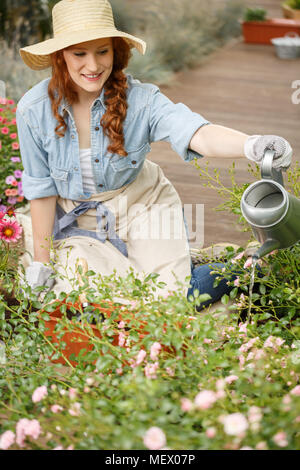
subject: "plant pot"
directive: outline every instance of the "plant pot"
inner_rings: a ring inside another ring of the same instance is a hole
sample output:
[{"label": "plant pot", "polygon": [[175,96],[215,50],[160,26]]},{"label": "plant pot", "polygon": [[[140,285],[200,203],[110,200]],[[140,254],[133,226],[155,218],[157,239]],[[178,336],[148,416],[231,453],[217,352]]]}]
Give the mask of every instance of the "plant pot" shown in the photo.
[{"label": "plant pot", "polygon": [[[47,338],[55,345],[56,349],[62,353],[61,357],[57,359],[52,359],[53,354],[48,358],[54,363],[59,363],[64,365],[68,365],[67,359],[75,367],[79,362],[69,359],[72,354],[73,354],[77,357],[81,350],[84,349],[88,352],[93,350],[94,346],[89,342],[89,338],[82,328],[80,332],[80,324],[76,323],[76,332],[69,331],[65,328],[65,332],[62,338],[58,339],[55,329],[60,320],[64,316],[61,312],[61,306],[67,302],[63,301],[52,313],[46,312],[49,316],[51,320],[44,320],[46,329],[44,333]],[[91,304],[96,308],[105,316],[109,318],[112,312],[120,308],[111,304],[109,308],[96,304]],[[147,325],[147,321],[140,321],[140,326],[138,330],[140,341],[149,333],[143,329]],[[95,325],[90,325],[94,336],[100,339],[104,336]],[[162,345],[162,350],[170,354],[176,354],[175,348]],[[119,330],[113,337],[112,346],[118,346],[119,342]],[[79,311],[79,304],[73,304],[67,303],[67,308],[74,307]],[[120,314],[118,317],[118,321],[129,322]],[[65,349],[57,347],[63,342],[66,343]],[[124,334],[128,336],[128,327]],[[122,365],[128,365],[125,361]],[[41,317],[42,311],[40,311],[39,313]],[[178,327],[182,327],[180,323]],[[123,312],[128,314],[130,312]],[[95,364],[96,360],[92,363]]]},{"label": "plant pot", "polygon": [[269,19],[265,21],[260,21],[242,22],[242,27],[244,39],[245,43],[267,44],[271,44],[271,39],[279,37],[283,37],[286,33],[295,32],[300,34],[300,21],[289,19],[276,18],[272,19]]},{"label": "plant pot", "polygon": [[280,6],[282,6],[283,16],[288,19],[300,20],[300,10],[291,8],[290,6],[284,3]]},{"label": "plant pot", "polygon": [[[56,327],[63,315],[61,311],[61,306],[66,303],[63,300],[52,313],[46,312],[49,316],[51,320],[44,320],[46,329],[44,333],[46,337],[50,338],[51,342],[55,345],[56,349],[62,353],[61,357],[57,359],[52,359],[53,354],[50,359],[53,363],[68,364],[65,358],[67,358],[72,365],[76,366],[77,362],[68,358],[73,354],[77,357],[81,350],[84,349],[88,352],[93,350],[94,346],[89,342],[89,336],[80,327],[80,323],[76,321],[76,331],[70,331],[66,328],[64,328],[65,333],[59,340],[57,336],[58,332],[54,332]],[[119,307],[111,305],[108,309],[98,304],[92,304],[95,309],[98,308],[99,310],[104,316],[109,318],[112,312]],[[100,338],[102,337],[101,333],[97,327],[91,324],[92,333],[95,337]],[[113,337],[112,345],[117,346],[119,339],[119,333],[116,333]],[[79,304],[75,304],[67,303],[67,309],[74,306],[79,312]],[[63,349],[57,346],[63,342],[66,343],[66,347]],[[122,316],[119,315],[118,321],[122,321]],[[43,311],[39,311],[40,315],[44,312]],[[141,325],[142,330],[145,325]],[[71,321],[74,327],[75,323]],[[145,335],[141,334],[141,338]]]}]

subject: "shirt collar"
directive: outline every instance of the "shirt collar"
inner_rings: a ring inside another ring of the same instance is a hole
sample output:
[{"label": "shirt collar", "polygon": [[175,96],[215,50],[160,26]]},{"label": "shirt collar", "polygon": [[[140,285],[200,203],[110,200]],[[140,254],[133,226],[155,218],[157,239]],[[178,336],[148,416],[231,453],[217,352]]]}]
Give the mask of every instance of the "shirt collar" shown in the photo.
[{"label": "shirt collar", "polygon": [[[94,101],[92,107],[95,107],[97,102],[98,102],[102,105],[105,110],[106,108],[104,96],[104,87],[103,87],[99,95]],[[59,106],[59,112],[60,114],[64,112],[65,108],[66,110],[70,109],[70,105],[67,100],[67,99],[63,97]]]}]

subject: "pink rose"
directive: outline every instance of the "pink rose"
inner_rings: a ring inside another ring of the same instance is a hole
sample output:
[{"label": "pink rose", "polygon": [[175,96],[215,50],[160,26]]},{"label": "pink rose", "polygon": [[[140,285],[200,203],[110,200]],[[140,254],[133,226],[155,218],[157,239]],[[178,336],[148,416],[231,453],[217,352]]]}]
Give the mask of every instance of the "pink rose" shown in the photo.
[{"label": "pink rose", "polygon": [[77,392],[77,390],[71,387],[68,392],[69,396],[69,397],[71,400],[76,398]]},{"label": "pink rose", "polygon": [[50,408],[53,413],[57,413],[63,410],[63,407],[59,405],[55,404],[50,407],[52,408]]},{"label": "pink rose", "polygon": [[231,376],[227,376],[225,379],[225,382],[228,384],[230,384],[235,381],[238,380],[238,376],[234,375],[229,375]]},{"label": "pink rose", "polygon": [[195,398],[194,403],[197,409],[201,409],[202,410],[210,408],[217,400],[217,396],[216,396],[215,392],[208,390],[203,390],[197,394]]},{"label": "pink rose", "polygon": [[15,142],[14,142],[10,145],[12,145],[12,149],[14,150],[18,150],[19,148],[19,143]]},{"label": "pink rose", "polygon": [[161,349],[161,344],[157,342],[156,342],[152,344],[150,351],[150,358],[155,361],[157,358]]},{"label": "pink rose", "polygon": [[8,127],[4,127],[1,129],[1,133],[5,135],[7,135],[9,132],[9,128]]},{"label": "pink rose", "polygon": [[73,416],[79,416],[80,414],[80,412],[81,404],[77,402],[76,402],[72,404],[69,410],[69,414]]},{"label": "pink rose", "polygon": [[126,338],[126,335],[122,332],[120,332],[118,338],[118,345],[122,347],[123,346],[124,346]]},{"label": "pink rose", "polygon": [[36,389],[35,390],[32,395],[32,400],[35,404],[36,403],[40,401],[45,397],[48,395],[47,389],[45,385],[44,385],[42,386],[41,386]]},{"label": "pink rose", "polygon": [[136,358],[136,360],[135,364],[137,365],[141,364],[144,360],[147,354],[145,350],[140,350]]},{"label": "pink rose", "polygon": [[12,431],[8,430],[9,431],[5,431],[0,437],[0,449],[5,450],[7,450],[15,441],[15,435]]},{"label": "pink rose", "polygon": [[190,399],[186,398],[181,398],[181,407],[182,411],[183,411],[187,412],[192,410],[193,408],[193,403]]},{"label": "pink rose", "polygon": [[144,369],[144,372],[146,377],[151,379],[155,379],[157,378],[156,373],[157,367],[158,369],[158,362],[153,363],[155,364],[147,364]]},{"label": "pink rose", "polygon": [[290,394],[297,396],[300,396],[300,385],[298,385],[294,387],[290,392]]},{"label": "pink rose", "polygon": [[249,257],[244,264],[244,269],[245,269],[251,266],[252,264],[252,257]]},{"label": "pink rose", "polygon": [[151,450],[158,450],[162,448],[166,443],[166,437],[163,431],[158,427],[153,426],[145,434],[144,439],[144,443],[147,448]]},{"label": "pink rose", "polygon": [[33,439],[37,439],[39,436],[41,432],[40,424],[39,423],[36,419],[30,420],[26,419],[28,418],[24,418],[19,420],[16,426],[16,442],[20,447],[24,447],[24,441],[26,436],[32,437]]},{"label": "pink rose", "polygon": [[223,417],[222,421],[224,426],[224,430],[226,434],[231,435],[240,435],[244,433],[247,429],[248,427],[248,422],[244,415],[240,413],[234,413]]},{"label": "pink rose", "polygon": [[207,429],[205,433],[207,437],[211,439],[215,437],[216,433],[216,429],[213,427],[211,427]]},{"label": "pink rose", "polygon": [[16,139],[17,138],[17,134],[15,133],[11,133],[10,136],[11,139]]},{"label": "pink rose", "polygon": [[288,444],[287,437],[285,432],[281,431],[282,432],[279,432],[273,436],[273,440],[277,446],[282,447],[286,447]]}]

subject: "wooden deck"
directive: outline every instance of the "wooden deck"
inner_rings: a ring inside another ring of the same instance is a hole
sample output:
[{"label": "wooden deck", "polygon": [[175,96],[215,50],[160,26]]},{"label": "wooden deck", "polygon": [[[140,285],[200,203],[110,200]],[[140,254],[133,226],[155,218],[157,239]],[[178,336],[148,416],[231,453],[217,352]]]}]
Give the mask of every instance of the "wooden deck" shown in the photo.
[{"label": "wooden deck", "polygon": [[[243,43],[243,38],[238,38],[208,57],[205,63],[197,69],[181,72],[176,75],[176,82],[168,87],[161,86],[161,91],[175,102],[182,102],[212,122],[239,130],[248,134],[273,134],[282,136],[290,142],[294,150],[294,160],[300,160],[300,135],[299,130],[300,104],[292,104],[293,82],[300,79],[300,59],[290,60],[277,59],[272,45],[255,45]],[[205,204],[204,235],[204,247],[218,242],[228,241],[244,245],[250,236],[239,231],[234,217],[222,212],[216,212],[212,209],[222,202],[216,191],[202,187],[196,168],[190,163],[183,162],[167,143],[161,142],[152,145],[150,159],[160,165],[177,190],[184,204]],[[236,160],[237,178],[239,182],[253,181],[246,169],[248,162],[245,158]],[[225,182],[229,183],[226,170],[233,160],[211,159],[210,167],[220,168]],[[259,4],[266,7],[273,17],[281,17],[280,2],[276,0],[265,0]],[[199,246],[196,242],[191,241],[191,246]]]}]

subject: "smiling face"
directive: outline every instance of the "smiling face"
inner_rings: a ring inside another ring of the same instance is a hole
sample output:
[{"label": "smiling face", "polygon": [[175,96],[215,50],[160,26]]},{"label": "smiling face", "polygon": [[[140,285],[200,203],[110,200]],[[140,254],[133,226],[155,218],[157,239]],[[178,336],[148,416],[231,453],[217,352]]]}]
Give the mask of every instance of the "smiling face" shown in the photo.
[{"label": "smiling face", "polygon": [[[104,85],[111,73],[113,66],[113,43],[111,38],[103,38],[85,42],[71,46],[63,50],[63,55],[71,78],[75,84],[78,94],[80,103],[90,102],[98,97]],[[99,75],[96,79],[87,77],[89,75]]]}]

